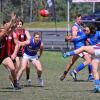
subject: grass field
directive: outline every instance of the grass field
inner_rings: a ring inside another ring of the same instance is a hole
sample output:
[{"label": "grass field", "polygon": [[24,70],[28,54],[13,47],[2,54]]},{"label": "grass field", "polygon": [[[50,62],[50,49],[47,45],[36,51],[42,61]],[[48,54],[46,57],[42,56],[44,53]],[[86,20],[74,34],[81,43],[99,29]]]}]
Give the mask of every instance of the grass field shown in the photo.
[{"label": "grass field", "polygon": [[[0,67],[0,100],[100,100],[100,93],[94,94],[89,93],[94,89],[94,82],[89,82],[87,81],[88,75],[88,69],[87,67],[83,70],[77,74],[77,77],[79,81],[75,82],[73,81],[72,77],[68,73],[64,81],[62,83],[59,79],[63,73],[67,64],[70,60],[70,56],[68,59],[63,59],[63,58],[60,52],[56,52],[44,51],[42,56],[40,59],[43,68],[43,72],[42,77],[44,81],[44,87],[40,87],[36,78],[37,77],[36,70],[32,65],[30,62],[31,71],[30,76],[32,81],[34,85],[35,86],[29,87],[27,84],[25,74],[26,76],[25,71],[20,81],[20,84],[23,85],[23,89],[19,90],[15,90],[11,88],[10,82],[8,78],[8,74],[6,69],[5,69],[2,64]],[[77,67],[83,61],[82,59],[78,59],[78,60],[71,69],[70,71],[71,71]]]},{"label": "grass field", "polygon": [[[32,22],[26,23],[26,21],[23,25],[24,28],[55,28],[55,22]],[[59,28],[67,28],[67,21],[63,21],[65,22],[56,22],[56,27]],[[70,22],[69,25],[72,26],[72,24],[75,22]]]}]

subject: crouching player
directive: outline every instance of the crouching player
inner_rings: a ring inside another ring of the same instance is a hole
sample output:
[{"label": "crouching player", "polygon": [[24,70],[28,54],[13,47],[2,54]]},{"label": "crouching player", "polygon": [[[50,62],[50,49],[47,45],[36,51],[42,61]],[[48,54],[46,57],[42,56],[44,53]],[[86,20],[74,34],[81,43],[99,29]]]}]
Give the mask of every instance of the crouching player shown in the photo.
[{"label": "crouching player", "polygon": [[[43,81],[41,77],[42,73],[42,67],[40,62],[39,59],[42,54],[43,50],[43,43],[40,39],[40,34],[41,36],[40,32],[34,32],[34,38],[28,39],[28,40],[23,42],[19,42],[20,47],[21,46],[25,46],[24,51],[22,62],[22,64],[21,68],[18,73],[17,76],[17,78],[18,82],[21,77],[23,72],[26,68],[26,67],[28,60],[32,62],[32,64],[36,67],[37,71],[37,76],[38,74],[37,78],[41,86],[45,86],[44,85]],[[38,56],[37,53],[38,49],[40,49],[40,53]]]}]

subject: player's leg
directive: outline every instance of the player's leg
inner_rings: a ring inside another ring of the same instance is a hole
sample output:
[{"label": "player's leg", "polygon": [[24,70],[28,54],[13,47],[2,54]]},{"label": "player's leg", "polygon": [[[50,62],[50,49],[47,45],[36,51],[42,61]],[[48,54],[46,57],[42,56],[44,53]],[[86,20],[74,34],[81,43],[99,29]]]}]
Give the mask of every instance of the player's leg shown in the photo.
[{"label": "player's leg", "polygon": [[30,71],[29,60],[26,67],[26,79],[28,80],[29,79]]},{"label": "player's leg", "polygon": [[28,83],[28,85],[32,86],[33,85],[31,80],[30,77],[30,71],[29,60],[26,67],[26,79]]},{"label": "player's leg", "polygon": [[20,66],[20,57],[17,56],[16,59],[16,67],[17,67],[16,71],[17,73]]},{"label": "player's leg", "polygon": [[91,56],[88,54],[85,55],[85,52],[81,53],[85,56],[82,56],[82,57],[85,61],[78,66],[75,70],[70,73],[72,77],[75,81],[77,80],[76,75],[76,74],[84,68],[86,67],[84,66],[88,66],[86,65],[90,64],[91,60]]},{"label": "player's leg", "polygon": [[20,79],[22,75],[24,70],[26,69],[26,64],[27,66],[28,59],[24,58],[22,60],[22,64],[21,68],[18,72],[17,77],[18,82],[19,80]]},{"label": "player's leg", "polygon": [[19,67],[17,63],[18,62],[14,62],[15,69],[16,75],[18,73]]},{"label": "player's leg", "polygon": [[11,77],[11,72],[9,68],[7,67],[9,66],[4,65],[7,70],[8,70],[9,78],[11,82],[11,86],[14,88],[13,84],[14,82],[12,75]]},{"label": "player's leg", "polygon": [[12,78],[13,78],[13,81],[14,89],[21,89],[23,87],[21,86],[17,83],[16,75],[15,70],[15,69],[14,65],[10,57],[7,57],[7,58],[3,60],[2,64],[5,66],[6,66],[10,69]]},{"label": "player's leg", "polygon": [[66,76],[66,75],[70,69],[71,67],[79,57],[78,55],[73,55],[75,56],[72,56],[70,61],[67,66],[63,74],[60,79],[62,82]]},{"label": "player's leg", "polygon": [[36,59],[32,61],[32,64],[36,67],[37,71],[37,76],[38,74],[37,79],[38,79],[41,86],[45,86],[44,85],[43,81],[41,77],[42,73],[42,67],[40,61],[37,59]]},{"label": "player's leg", "polygon": [[89,76],[88,77],[88,81],[89,81],[93,80],[93,76],[92,73],[93,73],[92,69],[92,65],[91,62],[88,66]]},{"label": "player's leg", "polygon": [[92,64],[93,72],[94,76],[95,88],[91,93],[96,93],[100,92],[99,80],[99,76],[98,69],[99,61],[95,59],[92,60]]},{"label": "player's leg", "polygon": [[69,56],[70,56],[84,52],[86,52],[94,56],[95,54],[93,47],[94,46],[84,46],[80,47],[80,48],[70,52],[63,53],[63,57],[65,58]]}]

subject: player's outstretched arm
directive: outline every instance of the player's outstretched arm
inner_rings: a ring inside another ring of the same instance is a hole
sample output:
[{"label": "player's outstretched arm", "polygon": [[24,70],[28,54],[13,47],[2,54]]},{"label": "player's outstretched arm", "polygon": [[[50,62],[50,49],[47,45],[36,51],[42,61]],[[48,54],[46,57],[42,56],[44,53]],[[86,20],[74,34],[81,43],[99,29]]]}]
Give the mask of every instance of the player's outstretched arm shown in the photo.
[{"label": "player's outstretched arm", "polygon": [[14,15],[14,11],[11,15],[11,19],[10,22],[5,26],[7,27],[1,27],[0,30],[0,39],[1,41],[3,37],[7,32],[11,26],[11,25],[15,19],[16,17],[16,15]]},{"label": "player's outstretched arm", "polygon": [[15,24],[11,26],[11,28],[7,31],[7,35],[8,34],[12,33],[17,26],[18,22],[19,24],[20,18],[19,16],[18,19],[17,19]]}]

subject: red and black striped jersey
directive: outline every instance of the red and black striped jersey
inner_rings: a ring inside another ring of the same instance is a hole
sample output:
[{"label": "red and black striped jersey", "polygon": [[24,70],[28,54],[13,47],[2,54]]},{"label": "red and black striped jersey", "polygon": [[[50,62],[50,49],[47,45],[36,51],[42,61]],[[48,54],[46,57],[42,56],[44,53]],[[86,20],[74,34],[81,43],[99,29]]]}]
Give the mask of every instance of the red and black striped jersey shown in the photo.
[{"label": "red and black striped jersey", "polygon": [[[20,42],[26,41],[25,29],[22,29],[21,33],[18,33],[17,28],[14,32],[16,33],[18,41],[22,41]],[[24,50],[24,46],[23,46],[19,49],[18,54],[22,53],[23,55]]]},{"label": "red and black striped jersey", "polygon": [[14,39],[14,33],[13,31],[10,35],[9,33],[8,39],[7,43],[8,41],[7,46],[7,50],[8,56],[11,56],[13,54],[15,46]]},{"label": "red and black striped jersey", "polygon": [[0,42],[0,59],[3,59],[7,54],[7,43],[8,35],[6,34]]}]

